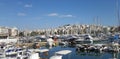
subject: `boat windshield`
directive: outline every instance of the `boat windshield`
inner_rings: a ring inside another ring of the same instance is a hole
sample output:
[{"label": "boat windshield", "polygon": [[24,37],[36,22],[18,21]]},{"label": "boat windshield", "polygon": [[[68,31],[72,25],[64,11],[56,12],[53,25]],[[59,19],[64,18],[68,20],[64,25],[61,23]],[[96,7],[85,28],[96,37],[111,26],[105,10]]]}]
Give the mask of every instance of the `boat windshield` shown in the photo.
[{"label": "boat windshield", "polygon": [[83,41],[76,41],[76,44],[91,44],[93,42],[85,40]]}]

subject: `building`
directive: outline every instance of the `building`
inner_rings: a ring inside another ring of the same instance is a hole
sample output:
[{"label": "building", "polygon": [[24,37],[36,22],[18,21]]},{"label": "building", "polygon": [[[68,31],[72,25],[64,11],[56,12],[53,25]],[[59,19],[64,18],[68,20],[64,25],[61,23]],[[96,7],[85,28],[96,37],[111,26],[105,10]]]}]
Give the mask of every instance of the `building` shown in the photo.
[{"label": "building", "polygon": [[6,27],[0,27],[0,37],[6,37],[10,36],[14,37],[18,35],[18,29],[16,27],[12,28]]},{"label": "building", "polygon": [[17,36],[18,36],[19,32],[17,28],[15,27],[13,28],[11,28],[11,36],[14,36],[12,37]]}]

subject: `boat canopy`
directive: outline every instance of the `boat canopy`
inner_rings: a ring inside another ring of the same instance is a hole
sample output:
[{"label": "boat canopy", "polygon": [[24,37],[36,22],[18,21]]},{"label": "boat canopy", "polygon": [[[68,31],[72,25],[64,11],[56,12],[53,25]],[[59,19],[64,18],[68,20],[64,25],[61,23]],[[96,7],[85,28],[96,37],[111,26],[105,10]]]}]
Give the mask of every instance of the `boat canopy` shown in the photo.
[{"label": "boat canopy", "polygon": [[62,56],[56,55],[51,57],[49,58],[51,59],[62,59]]},{"label": "boat canopy", "polygon": [[60,55],[65,55],[71,53],[73,51],[69,50],[62,50],[54,53]]}]

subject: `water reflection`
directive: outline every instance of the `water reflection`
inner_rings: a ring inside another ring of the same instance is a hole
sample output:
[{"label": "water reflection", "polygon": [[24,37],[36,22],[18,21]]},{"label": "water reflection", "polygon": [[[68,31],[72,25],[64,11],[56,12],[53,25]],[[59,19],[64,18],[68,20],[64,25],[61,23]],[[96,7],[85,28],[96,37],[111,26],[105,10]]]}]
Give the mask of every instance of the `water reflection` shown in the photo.
[{"label": "water reflection", "polygon": [[108,58],[111,59],[119,59],[119,53],[110,53],[112,54],[112,58]]},{"label": "water reflection", "polygon": [[42,52],[44,53],[40,53],[40,59],[48,59],[49,53],[47,52]]},{"label": "water reflection", "polygon": [[[120,59],[120,56],[119,55],[120,53],[115,53],[105,52],[96,53],[94,52],[89,52],[83,51],[85,52],[80,51],[76,51],[76,55],[80,57],[77,58],[86,57],[88,57],[89,55],[90,59],[92,57],[98,57],[96,58],[98,59]],[[95,58],[93,58],[93,59],[97,59]]]}]

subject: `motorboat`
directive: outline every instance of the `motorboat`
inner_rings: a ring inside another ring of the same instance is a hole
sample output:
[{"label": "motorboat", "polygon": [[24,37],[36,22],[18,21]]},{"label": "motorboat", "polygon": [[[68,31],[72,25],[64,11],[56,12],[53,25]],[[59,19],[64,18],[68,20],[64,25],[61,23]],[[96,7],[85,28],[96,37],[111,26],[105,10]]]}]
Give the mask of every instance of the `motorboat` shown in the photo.
[{"label": "motorboat", "polygon": [[90,44],[88,45],[93,44],[93,38],[89,35],[84,35],[84,38],[80,38],[76,40],[75,39],[76,47],[82,44]]},{"label": "motorboat", "polygon": [[28,51],[41,53],[46,52],[50,51],[48,50],[50,49],[28,49]]},{"label": "motorboat", "polygon": [[76,44],[93,44],[93,40],[84,40],[79,39],[75,40]]},{"label": "motorboat", "polygon": [[14,43],[17,43],[17,40],[20,38],[11,38],[8,36],[4,36],[1,38],[0,36],[0,43],[4,42],[5,43],[12,43],[10,42]]},{"label": "motorboat", "polygon": [[17,52],[24,50],[23,49],[19,47],[16,47],[11,45],[7,45],[5,49],[4,50],[6,56],[13,55],[17,55]]},{"label": "motorboat", "polygon": [[66,55],[72,52],[71,50],[62,50],[54,53],[56,54],[52,56],[51,55],[50,59],[62,59],[62,56],[65,55]]},{"label": "motorboat", "polygon": [[62,41],[64,42],[59,42],[59,45],[66,45],[64,46],[68,45],[68,42],[67,41]]},{"label": "motorboat", "polygon": [[9,56],[5,56],[1,58],[0,59],[39,59],[39,54],[37,53],[25,50],[21,50],[23,51],[18,51],[16,56],[11,57]]}]

